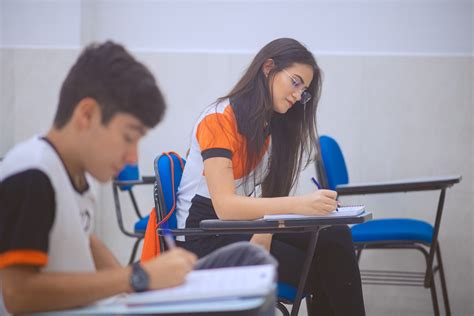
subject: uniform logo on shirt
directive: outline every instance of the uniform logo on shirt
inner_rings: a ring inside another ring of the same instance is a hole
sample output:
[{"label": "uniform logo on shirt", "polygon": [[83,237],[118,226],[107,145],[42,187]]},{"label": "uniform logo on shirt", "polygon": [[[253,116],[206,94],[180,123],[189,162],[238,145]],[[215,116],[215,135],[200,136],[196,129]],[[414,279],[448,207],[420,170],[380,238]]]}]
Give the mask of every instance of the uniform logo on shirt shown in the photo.
[{"label": "uniform logo on shirt", "polygon": [[81,211],[81,221],[84,231],[88,232],[91,226],[91,214],[89,210],[88,209],[84,209],[82,210]]}]

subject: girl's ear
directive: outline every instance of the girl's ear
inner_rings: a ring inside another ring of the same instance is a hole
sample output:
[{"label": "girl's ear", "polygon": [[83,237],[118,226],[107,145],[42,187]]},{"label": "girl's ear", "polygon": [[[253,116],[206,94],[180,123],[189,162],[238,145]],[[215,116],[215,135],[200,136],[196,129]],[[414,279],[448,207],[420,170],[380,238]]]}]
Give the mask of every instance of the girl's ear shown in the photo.
[{"label": "girl's ear", "polygon": [[273,59],[267,59],[264,63],[262,67],[262,70],[266,78],[267,77],[268,77],[269,72],[275,67]]}]

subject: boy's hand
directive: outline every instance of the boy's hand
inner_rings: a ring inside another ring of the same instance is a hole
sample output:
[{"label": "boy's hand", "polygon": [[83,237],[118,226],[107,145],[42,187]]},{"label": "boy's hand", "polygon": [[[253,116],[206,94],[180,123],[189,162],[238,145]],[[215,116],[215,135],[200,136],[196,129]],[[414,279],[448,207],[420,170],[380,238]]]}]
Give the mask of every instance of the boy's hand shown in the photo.
[{"label": "boy's hand", "polygon": [[150,277],[150,290],[166,288],[176,286],[183,283],[187,274],[191,271],[197,259],[196,255],[188,251],[181,248],[174,248],[147,262],[143,263],[143,267]]}]

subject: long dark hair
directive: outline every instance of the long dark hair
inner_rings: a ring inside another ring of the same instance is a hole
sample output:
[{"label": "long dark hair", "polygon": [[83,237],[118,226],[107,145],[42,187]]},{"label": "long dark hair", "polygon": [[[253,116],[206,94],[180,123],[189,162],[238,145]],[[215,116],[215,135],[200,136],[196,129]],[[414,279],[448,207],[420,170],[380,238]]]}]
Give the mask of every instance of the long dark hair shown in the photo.
[{"label": "long dark hair", "polygon": [[[296,182],[300,171],[314,160],[313,154],[316,144],[317,129],[316,124],[316,110],[321,91],[321,72],[312,53],[298,41],[290,38],[280,38],[269,43],[258,52],[243,76],[229,94],[217,100],[222,101],[228,98],[235,114],[239,133],[245,137],[247,155],[244,168],[247,174],[254,167],[264,151],[266,137],[271,133],[271,149],[269,167],[262,185],[262,196],[267,197],[287,196]],[[283,114],[278,113],[273,110],[273,104],[271,87],[275,74],[297,63],[313,67],[313,79],[307,90],[313,97],[306,105],[296,104]],[[263,71],[263,65],[269,59],[273,60],[274,66],[266,76]]]}]

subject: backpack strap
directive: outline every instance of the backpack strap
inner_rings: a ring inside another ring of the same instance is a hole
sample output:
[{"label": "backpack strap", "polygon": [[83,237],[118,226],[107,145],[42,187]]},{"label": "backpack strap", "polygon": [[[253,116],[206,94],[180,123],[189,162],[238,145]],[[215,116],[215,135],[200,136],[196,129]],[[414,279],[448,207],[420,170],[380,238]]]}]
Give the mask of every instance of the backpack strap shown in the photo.
[{"label": "backpack strap", "polygon": [[[165,156],[169,159],[170,165],[171,182],[172,188],[173,204],[170,209],[169,211],[164,218],[160,221],[156,223],[156,225],[155,229],[158,229],[160,225],[166,222],[171,216],[174,212],[176,208],[176,197],[175,186],[174,165],[174,160],[172,156],[173,155],[175,155],[178,160],[182,171],[184,168],[184,162],[182,158],[178,153],[171,151],[169,152],[164,152],[161,154]],[[159,219],[158,215],[156,218]]]}]

